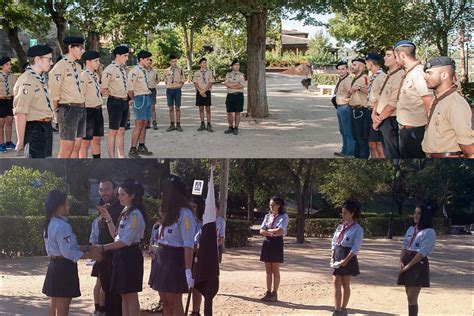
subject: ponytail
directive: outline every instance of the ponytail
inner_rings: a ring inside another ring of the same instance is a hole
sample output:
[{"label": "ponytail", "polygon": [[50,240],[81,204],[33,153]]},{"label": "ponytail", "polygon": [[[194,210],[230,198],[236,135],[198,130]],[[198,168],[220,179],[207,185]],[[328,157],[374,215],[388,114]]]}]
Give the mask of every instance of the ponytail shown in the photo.
[{"label": "ponytail", "polygon": [[45,214],[46,218],[44,226],[44,238],[48,238],[48,229],[51,219],[59,207],[65,204],[66,203],[67,195],[63,192],[59,190],[55,189],[55,190],[50,191],[47,196],[45,202]]},{"label": "ponytail", "polygon": [[134,195],[133,199],[132,200],[132,207],[131,211],[134,209],[138,209],[141,213],[146,224],[148,220],[148,216],[146,212],[145,207],[143,200],[144,192],[145,194],[144,188],[140,183],[133,179],[126,179],[120,186],[120,188],[124,189],[126,193],[130,195]]}]

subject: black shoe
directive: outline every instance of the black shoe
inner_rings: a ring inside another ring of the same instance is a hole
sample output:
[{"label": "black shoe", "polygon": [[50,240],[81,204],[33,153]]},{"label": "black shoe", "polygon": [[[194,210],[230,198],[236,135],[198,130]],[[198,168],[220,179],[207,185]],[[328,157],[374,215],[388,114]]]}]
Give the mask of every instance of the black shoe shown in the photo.
[{"label": "black shoe", "polygon": [[267,291],[266,291],[265,295],[259,300],[266,302],[270,302],[271,296],[272,296],[271,292]]},{"label": "black shoe", "polygon": [[138,154],[141,155],[149,156],[153,155],[153,152],[149,151],[147,147],[144,144],[143,146],[139,145],[138,150]]},{"label": "black shoe", "polygon": [[199,132],[206,130],[206,127],[204,123],[201,123],[200,127],[196,130]]},{"label": "black shoe", "polygon": [[213,128],[212,127],[211,123],[208,123],[207,126],[207,131],[210,132],[214,132]]},{"label": "black shoe", "polygon": [[176,130],[180,132],[183,132],[183,130],[180,124],[178,123],[176,126]]},{"label": "black shoe", "polygon": [[52,129],[54,133],[58,133],[59,131],[59,125],[57,122],[56,124],[52,124]]},{"label": "black shoe", "polygon": [[334,156],[342,157],[346,157],[345,156],[342,152],[334,152]]},{"label": "black shoe", "polygon": [[141,158],[138,152],[137,148],[132,147],[129,152],[128,155],[129,158]]},{"label": "black shoe", "polygon": [[156,121],[153,121],[153,130],[158,130],[158,126]]},{"label": "black shoe", "polygon": [[236,135],[238,135],[239,134],[238,129],[239,128],[234,128],[233,130],[233,134]]},{"label": "black shoe", "polygon": [[341,313],[341,316],[348,316],[348,314],[347,309],[342,309],[340,313]]},{"label": "black shoe", "polygon": [[174,124],[175,123],[171,124],[167,130],[165,131],[170,132],[176,130],[176,128]]},{"label": "black shoe", "polygon": [[230,127],[223,133],[228,134],[232,134],[234,132],[234,128],[232,127]]},{"label": "black shoe", "polygon": [[271,302],[275,302],[278,301],[278,297],[277,292],[271,292],[270,300]]},{"label": "black shoe", "polygon": [[125,128],[126,130],[130,130],[131,127],[130,122],[131,121],[127,121],[126,127]]}]

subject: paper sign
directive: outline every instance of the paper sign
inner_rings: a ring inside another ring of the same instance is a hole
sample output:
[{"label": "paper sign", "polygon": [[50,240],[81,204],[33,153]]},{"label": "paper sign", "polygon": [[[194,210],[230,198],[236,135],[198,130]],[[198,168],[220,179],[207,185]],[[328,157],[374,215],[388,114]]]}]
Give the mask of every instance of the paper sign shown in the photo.
[{"label": "paper sign", "polygon": [[202,195],[203,188],[204,182],[203,180],[194,180],[193,188],[192,193],[194,195]]}]

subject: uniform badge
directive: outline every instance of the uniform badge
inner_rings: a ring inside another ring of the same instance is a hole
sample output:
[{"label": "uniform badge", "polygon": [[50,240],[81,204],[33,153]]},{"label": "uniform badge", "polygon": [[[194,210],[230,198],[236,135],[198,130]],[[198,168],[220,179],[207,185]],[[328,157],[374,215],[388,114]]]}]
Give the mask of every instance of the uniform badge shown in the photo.
[{"label": "uniform badge", "polygon": [[69,244],[71,241],[71,235],[64,237],[64,240],[67,241],[65,242]]},{"label": "uniform badge", "polygon": [[349,241],[349,237],[346,237],[346,241]]},{"label": "uniform badge", "polygon": [[419,247],[419,243],[416,243],[415,246],[418,247]]},{"label": "uniform badge", "polygon": [[55,73],[56,81],[60,81],[61,74],[56,74]]},{"label": "uniform badge", "polygon": [[124,228],[125,226],[125,224],[121,224],[120,227],[120,228]]},{"label": "uniform badge", "polygon": [[111,78],[109,77],[113,76],[109,73],[107,73],[106,76],[107,78]]},{"label": "uniform badge", "polygon": [[28,89],[24,88],[22,91],[24,95],[27,95],[28,93]]},{"label": "uniform badge", "polygon": [[137,216],[135,215],[133,215],[132,220],[132,228],[135,229],[137,225]]},{"label": "uniform badge", "polygon": [[187,232],[190,228],[190,225],[188,217],[185,217],[184,219],[185,229]]},{"label": "uniform badge", "polygon": [[172,233],[172,229],[168,229],[167,233],[170,234]]}]

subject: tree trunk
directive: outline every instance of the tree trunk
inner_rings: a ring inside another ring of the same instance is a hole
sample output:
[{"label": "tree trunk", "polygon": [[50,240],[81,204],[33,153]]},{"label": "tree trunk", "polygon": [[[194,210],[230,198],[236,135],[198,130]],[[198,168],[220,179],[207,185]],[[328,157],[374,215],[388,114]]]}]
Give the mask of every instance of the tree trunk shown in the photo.
[{"label": "tree trunk", "polygon": [[302,188],[300,183],[296,183],[296,185],[295,189],[297,189],[296,194],[297,209],[296,228],[297,235],[296,238],[296,243],[300,244],[304,243],[304,238],[305,216],[305,193]]},{"label": "tree trunk", "polygon": [[275,54],[279,57],[281,58],[283,54],[282,47],[282,22],[280,17],[277,17],[277,22],[276,29],[277,35],[276,33],[275,48]]},{"label": "tree trunk", "polygon": [[248,190],[247,199],[247,203],[248,213],[247,218],[248,220],[253,222],[255,218],[254,217],[255,198],[255,188],[252,184],[252,186],[249,186]]},{"label": "tree trunk", "polygon": [[223,159],[221,162],[221,169],[222,171],[220,184],[219,191],[219,205],[221,214],[224,219],[227,219],[227,210],[228,188],[229,177],[230,165],[230,160],[228,159]]},{"label": "tree trunk", "polygon": [[193,53],[193,49],[194,31],[192,27],[191,27],[189,36],[188,34],[188,30],[187,26],[183,23],[182,25],[183,29],[184,41],[186,54],[187,62],[187,66],[188,72],[192,70]]},{"label": "tree trunk", "polygon": [[2,26],[5,31],[6,31],[9,41],[17,56],[18,60],[19,67],[21,68],[23,64],[27,63],[27,57],[25,52],[20,42],[18,35],[19,30],[15,27],[16,28],[10,28],[10,27],[7,20],[2,20]]},{"label": "tree trunk", "polygon": [[63,2],[56,2],[52,0],[48,0],[46,4],[48,10],[57,29],[57,36],[58,46],[61,50],[61,54],[64,54],[66,47],[63,41],[65,37],[67,26],[67,21],[64,15],[65,11],[64,4]]},{"label": "tree trunk", "polygon": [[463,86],[468,82],[468,71],[466,71],[466,65],[465,60],[466,62],[465,41],[465,26],[463,22],[460,27],[459,39],[460,51],[460,65],[459,65],[461,77],[460,80]]},{"label": "tree trunk", "polygon": [[90,50],[98,51],[99,49],[99,33],[97,32],[89,31],[87,35],[87,49]]},{"label": "tree trunk", "polygon": [[267,10],[265,8],[260,12],[246,16],[247,32],[247,67],[248,89],[247,114],[254,118],[264,118],[269,116],[266,88],[266,80],[265,75],[266,67],[265,60],[266,38],[266,26],[268,14]]}]

